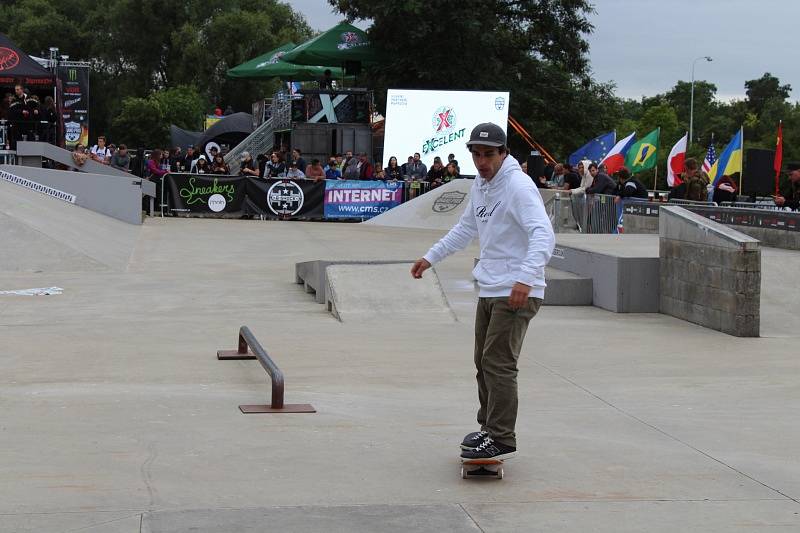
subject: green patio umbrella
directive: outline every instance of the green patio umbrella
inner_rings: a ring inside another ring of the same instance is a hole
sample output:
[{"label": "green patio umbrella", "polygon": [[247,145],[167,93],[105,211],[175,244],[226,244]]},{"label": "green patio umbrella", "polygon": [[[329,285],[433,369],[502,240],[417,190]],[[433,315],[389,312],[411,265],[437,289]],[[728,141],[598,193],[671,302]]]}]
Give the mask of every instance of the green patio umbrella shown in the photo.
[{"label": "green patio umbrella", "polygon": [[371,44],[365,32],[348,23],[341,23],[316,37],[298,46],[284,56],[284,60],[297,64],[318,64],[343,65],[347,62],[378,63],[378,55],[376,50]]},{"label": "green patio umbrella", "polygon": [[285,61],[285,54],[295,47],[294,43],[287,43],[273,50],[248,61],[227,71],[227,78],[256,79],[280,78],[285,80],[296,81],[318,80],[322,78],[325,70],[330,69],[334,78],[343,76],[341,68],[312,65],[300,65]]}]

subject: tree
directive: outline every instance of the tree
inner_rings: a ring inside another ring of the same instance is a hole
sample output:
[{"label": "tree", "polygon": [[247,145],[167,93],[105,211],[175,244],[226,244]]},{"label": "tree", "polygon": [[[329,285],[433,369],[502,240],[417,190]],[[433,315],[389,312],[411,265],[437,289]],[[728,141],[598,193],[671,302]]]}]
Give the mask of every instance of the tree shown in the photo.
[{"label": "tree", "polygon": [[[531,0],[523,2],[504,0],[437,0],[433,10],[430,1],[412,0],[328,0],[349,19],[370,19],[374,22],[367,32],[371,42],[388,60],[367,70],[365,83],[377,89],[377,104],[381,111],[385,106],[383,89],[411,85],[415,88],[481,90],[513,89],[509,112],[529,129],[534,138],[547,139],[547,148],[558,153],[573,145],[574,139],[587,133],[586,122],[592,121],[597,128],[609,120],[596,113],[597,109],[609,108],[611,91],[589,79],[586,35],[593,29],[587,17],[593,10],[587,0]],[[408,31],[406,36],[398,38],[398,20]],[[431,13],[445,14],[445,21]]]},{"label": "tree", "polygon": [[132,147],[138,147],[142,148],[160,146],[166,146],[168,141],[168,130],[165,126],[162,111],[155,99],[149,98],[127,97],[122,102],[121,111],[113,120],[112,129],[115,139]]},{"label": "tree", "polygon": [[788,98],[791,91],[791,84],[780,85],[780,80],[776,77],[767,72],[761,78],[753,80],[746,81],[744,85],[746,89],[747,104],[750,109],[758,115],[762,112],[768,101],[775,99],[780,101],[784,101]]}]

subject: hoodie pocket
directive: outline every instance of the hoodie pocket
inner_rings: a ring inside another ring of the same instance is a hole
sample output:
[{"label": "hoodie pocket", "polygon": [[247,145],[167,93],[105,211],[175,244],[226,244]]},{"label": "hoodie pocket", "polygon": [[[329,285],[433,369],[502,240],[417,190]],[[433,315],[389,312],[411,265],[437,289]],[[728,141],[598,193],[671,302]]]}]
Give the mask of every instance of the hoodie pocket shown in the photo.
[{"label": "hoodie pocket", "polygon": [[473,275],[476,280],[483,285],[492,286],[503,285],[509,277],[508,261],[504,259],[488,259],[482,258],[473,270]]}]

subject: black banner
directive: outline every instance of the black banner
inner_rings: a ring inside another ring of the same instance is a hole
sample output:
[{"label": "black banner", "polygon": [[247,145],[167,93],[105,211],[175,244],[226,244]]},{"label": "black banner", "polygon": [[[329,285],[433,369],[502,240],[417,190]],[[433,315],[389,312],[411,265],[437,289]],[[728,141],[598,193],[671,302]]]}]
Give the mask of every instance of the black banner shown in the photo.
[{"label": "black banner", "polygon": [[89,147],[89,66],[65,66],[59,65],[57,71],[58,78],[61,83],[61,101],[63,109],[64,138],[66,147],[71,150],[79,143]]},{"label": "black banner", "polygon": [[[741,209],[726,207],[678,205],[688,210],[722,224],[733,226],[744,226],[773,229],[788,231],[800,231],[800,213],[781,210],[752,208],[748,209]],[[659,217],[659,206],[674,206],[679,204],[648,202],[631,202],[624,205],[624,213],[628,215],[651,217]]]},{"label": "black banner", "polygon": [[324,219],[324,209],[325,181],[315,182],[310,180],[278,179],[262,179],[248,178],[247,185],[246,206],[248,213],[264,216],[268,218],[285,220],[290,219]]},{"label": "black banner", "polygon": [[185,213],[199,214],[240,216],[244,214],[244,209],[248,178],[202,174],[182,174],[172,173],[167,176],[168,198],[168,203],[171,213],[178,215]]}]

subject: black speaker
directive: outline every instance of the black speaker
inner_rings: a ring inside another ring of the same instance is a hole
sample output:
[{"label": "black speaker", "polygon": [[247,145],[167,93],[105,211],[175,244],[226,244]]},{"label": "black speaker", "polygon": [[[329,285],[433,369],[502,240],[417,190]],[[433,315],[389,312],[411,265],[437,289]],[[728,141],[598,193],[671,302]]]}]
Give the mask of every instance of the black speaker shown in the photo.
[{"label": "black speaker", "polygon": [[344,66],[345,76],[357,76],[361,74],[362,65],[360,61],[345,61]]},{"label": "black speaker", "polygon": [[748,196],[754,193],[760,196],[774,194],[775,172],[773,167],[774,163],[775,151],[771,150],[750,148],[745,150],[745,157],[742,180],[742,195]]},{"label": "black speaker", "polygon": [[291,122],[304,122],[307,120],[306,111],[306,102],[305,98],[299,98],[291,101]]},{"label": "black speaker", "polygon": [[528,166],[528,174],[532,179],[536,179],[541,176],[545,175],[545,162],[544,158],[540,155],[530,155],[527,160]]}]

